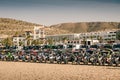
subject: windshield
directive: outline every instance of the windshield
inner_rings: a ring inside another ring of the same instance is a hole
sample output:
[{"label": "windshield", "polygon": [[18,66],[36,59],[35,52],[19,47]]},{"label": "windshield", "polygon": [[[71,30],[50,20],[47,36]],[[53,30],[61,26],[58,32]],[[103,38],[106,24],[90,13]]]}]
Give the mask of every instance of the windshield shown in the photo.
[{"label": "windshield", "polygon": [[83,45],[81,45],[81,48],[87,48],[87,46]]},{"label": "windshield", "polygon": [[98,48],[98,46],[96,45],[91,45],[90,48]]},{"label": "windshield", "polygon": [[57,49],[57,46],[52,46],[52,49]]},{"label": "windshield", "polygon": [[112,46],[110,45],[104,45],[104,48],[107,48],[112,49]]},{"label": "windshield", "polygon": [[112,47],[114,48],[120,48],[120,44],[117,44]]},{"label": "windshield", "polygon": [[67,48],[73,48],[73,45],[68,45]]},{"label": "windshield", "polygon": [[58,49],[64,49],[64,46],[62,45],[58,45]]}]

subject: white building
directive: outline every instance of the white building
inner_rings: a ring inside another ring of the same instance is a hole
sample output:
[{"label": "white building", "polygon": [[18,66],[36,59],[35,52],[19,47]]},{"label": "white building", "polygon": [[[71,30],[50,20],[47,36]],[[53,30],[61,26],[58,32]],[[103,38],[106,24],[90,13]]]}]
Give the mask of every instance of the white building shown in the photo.
[{"label": "white building", "polygon": [[45,35],[44,26],[34,26],[34,30],[33,37],[34,40],[39,39],[44,39],[45,37]]},{"label": "white building", "polygon": [[69,43],[78,44],[82,43],[80,42],[84,40],[95,42],[99,42],[97,40],[103,39],[101,40],[103,41],[107,41],[112,40],[110,41],[114,40],[115,42],[116,38],[116,31],[118,30],[114,29],[113,30],[109,30],[94,32],[81,33],[73,34],[67,34],[53,35],[46,35],[46,39],[51,39],[55,42],[60,42],[64,39],[62,38],[66,38],[68,42]]},{"label": "white building", "polygon": [[13,45],[18,46],[26,44],[25,43],[25,37],[21,36],[13,36]]},{"label": "white building", "polygon": [[102,31],[94,32],[84,33],[80,33],[79,38],[81,39],[85,38],[86,39],[90,38],[88,39],[92,39],[96,40],[100,38],[100,37],[104,40],[115,40],[116,38],[116,31],[118,30],[105,30],[107,31]]},{"label": "white building", "polygon": [[34,26],[34,30],[32,31],[26,31],[24,35],[25,36],[13,36],[13,44],[17,46],[20,46],[21,44],[27,46],[28,45],[28,41],[27,38],[30,37],[29,41],[30,41],[29,45],[31,45],[32,41],[35,40],[44,40],[45,39],[45,35],[44,26]]}]

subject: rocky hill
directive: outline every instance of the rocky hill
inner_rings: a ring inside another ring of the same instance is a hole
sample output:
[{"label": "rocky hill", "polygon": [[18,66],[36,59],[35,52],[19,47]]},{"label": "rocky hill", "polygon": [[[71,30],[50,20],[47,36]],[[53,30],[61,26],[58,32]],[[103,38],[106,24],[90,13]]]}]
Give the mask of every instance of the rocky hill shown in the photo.
[{"label": "rocky hill", "polygon": [[[97,31],[109,29],[117,29],[119,28],[120,30],[120,22],[81,22],[77,23],[65,23],[59,24],[48,26],[45,27],[46,36],[47,35],[60,34],[75,33],[86,32]],[[5,35],[10,36],[17,34],[22,34],[26,31],[33,31],[34,26],[39,26],[40,24],[31,23],[24,21],[12,19],[6,18],[0,18],[0,35],[5,36]]]},{"label": "rocky hill", "polygon": [[29,30],[31,31],[33,28],[33,26],[38,25],[38,24],[31,23],[19,20],[12,19],[6,18],[0,18],[0,34],[5,35],[9,35],[9,36],[13,35],[17,33],[17,34],[21,34],[26,31]]},{"label": "rocky hill", "polygon": [[52,28],[58,29],[61,30],[65,30],[71,33],[75,33],[86,32],[98,31],[102,30],[100,31],[108,29],[107,30],[113,29],[117,29],[120,28],[120,22],[80,22],[78,23],[65,23],[49,26]]},{"label": "rocky hill", "polygon": [[[7,18],[0,18],[0,36],[4,37],[7,36],[5,37],[10,36],[12,36],[16,34],[19,34],[17,35],[22,34],[26,31],[33,31],[34,26],[38,26],[41,24],[37,24],[24,21],[18,20]],[[50,35],[54,34],[58,34],[65,33],[63,34],[68,33],[70,33],[68,31],[64,30],[60,30],[55,28],[45,27],[45,31],[47,35],[49,34]]]}]

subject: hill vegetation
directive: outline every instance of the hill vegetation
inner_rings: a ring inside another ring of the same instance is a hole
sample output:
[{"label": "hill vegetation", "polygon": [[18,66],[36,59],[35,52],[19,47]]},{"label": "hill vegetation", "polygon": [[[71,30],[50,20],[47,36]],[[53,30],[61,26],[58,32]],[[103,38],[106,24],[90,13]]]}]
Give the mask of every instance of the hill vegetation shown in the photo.
[{"label": "hill vegetation", "polygon": [[[75,33],[88,32],[97,31],[109,29],[109,30],[112,29],[120,29],[120,22],[79,22],[77,23],[64,23],[48,26],[46,26],[45,29],[46,35],[60,34]],[[37,24],[24,21],[18,20],[7,18],[0,18],[0,35],[5,35],[12,36],[16,34],[22,34],[26,31],[33,31],[34,26],[38,26],[41,24]]]},{"label": "hill vegetation", "polygon": [[[0,18],[0,35],[5,36],[5,35],[12,36],[17,34],[20,35],[24,33],[26,31],[32,31],[33,32],[34,25],[35,26],[40,26],[40,24],[37,24],[24,21],[18,20],[7,18]],[[47,35],[49,34],[50,35],[54,34],[69,33],[69,32],[65,30],[61,30],[54,28],[45,27],[45,31]]]},{"label": "hill vegetation", "polygon": [[26,31],[30,31],[33,30],[33,26],[38,25],[38,24],[31,23],[19,20],[12,19],[6,18],[0,18],[0,34],[8,35],[12,36],[11,35],[17,34],[15,33],[20,34],[21,34]]},{"label": "hill vegetation", "polygon": [[58,29],[61,30],[65,30],[71,33],[75,33],[86,32],[101,31],[106,30],[116,29],[120,29],[120,22],[80,22],[78,23],[65,23],[49,26],[52,28]]}]

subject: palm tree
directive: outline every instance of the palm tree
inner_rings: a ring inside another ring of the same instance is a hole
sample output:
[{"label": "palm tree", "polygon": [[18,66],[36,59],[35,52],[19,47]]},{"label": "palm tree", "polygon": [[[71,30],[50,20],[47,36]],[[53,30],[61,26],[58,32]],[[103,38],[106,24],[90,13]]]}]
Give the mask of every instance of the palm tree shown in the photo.
[{"label": "palm tree", "polygon": [[37,45],[36,42],[36,40],[33,40],[31,44],[33,45]]},{"label": "palm tree", "polygon": [[43,44],[43,40],[33,40],[31,44],[34,45],[36,45]]},{"label": "palm tree", "polygon": [[48,44],[52,45],[53,43],[53,39],[49,39],[47,40]]},{"label": "palm tree", "polygon": [[18,36],[20,34],[17,32],[15,32],[14,36]]},{"label": "palm tree", "polygon": [[120,40],[120,30],[118,30],[116,34],[116,39],[119,40]]},{"label": "palm tree", "polygon": [[23,46],[24,43],[21,41],[19,42],[19,46]]},{"label": "palm tree", "polygon": [[13,43],[11,38],[7,38],[3,40],[2,43],[4,46],[12,46],[13,44]]},{"label": "palm tree", "polygon": [[67,39],[67,37],[63,37],[62,40],[63,43],[65,43]]},{"label": "palm tree", "polygon": [[83,44],[86,45],[86,39],[87,38],[83,37]]},{"label": "palm tree", "polygon": [[97,36],[97,38],[101,44],[103,42],[103,38],[101,36]]},{"label": "palm tree", "polygon": [[31,45],[32,41],[32,36],[31,35],[27,35],[26,38],[26,43],[27,45]]},{"label": "palm tree", "polygon": [[44,40],[39,40],[39,44],[44,44]]},{"label": "palm tree", "polygon": [[92,35],[91,34],[90,38],[93,44],[93,40],[94,36]]}]

